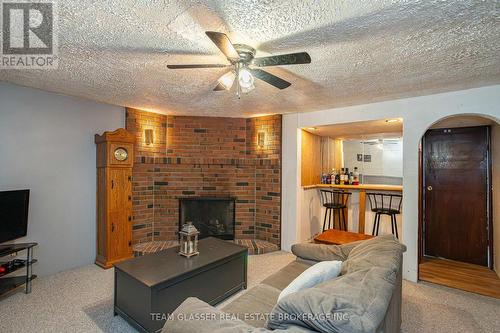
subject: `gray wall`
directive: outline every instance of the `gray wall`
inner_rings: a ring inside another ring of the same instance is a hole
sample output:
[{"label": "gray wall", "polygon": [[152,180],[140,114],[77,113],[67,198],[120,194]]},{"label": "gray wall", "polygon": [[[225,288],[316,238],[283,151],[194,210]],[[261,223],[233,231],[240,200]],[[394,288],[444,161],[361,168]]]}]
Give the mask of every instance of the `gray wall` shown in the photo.
[{"label": "gray wall", "polygon": [[125,116],[124,108],[2,83],[0,83],[0,190],[21,189],[27,188],[31,190],[28,228],[28,236],[15,242],[35,241],[40,244],[35,250],[35,255],[39,260],[34,269],[36,274],[45,275],[91,263],[95,260],[96,223],[95,218],[96,179],[94,134],[124,126]]}]

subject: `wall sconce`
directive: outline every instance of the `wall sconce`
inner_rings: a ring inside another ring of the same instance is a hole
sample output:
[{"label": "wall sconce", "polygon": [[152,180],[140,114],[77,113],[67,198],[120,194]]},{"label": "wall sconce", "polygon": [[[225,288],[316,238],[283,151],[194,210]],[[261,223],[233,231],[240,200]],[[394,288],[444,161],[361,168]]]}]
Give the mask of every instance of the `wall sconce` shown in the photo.
[{"label": "wall sconce", "polygon": [[257,143],[259,148],[264,148],[265,146],[266,136],[266,132],[264,131],[259,131],[257,134]]},{"label": "wall sconce", "polygon": [[153,129],[145,129],[144,133],[145,139],[145,143],[146,145],[150,145],[154,143],[154,136]]}]

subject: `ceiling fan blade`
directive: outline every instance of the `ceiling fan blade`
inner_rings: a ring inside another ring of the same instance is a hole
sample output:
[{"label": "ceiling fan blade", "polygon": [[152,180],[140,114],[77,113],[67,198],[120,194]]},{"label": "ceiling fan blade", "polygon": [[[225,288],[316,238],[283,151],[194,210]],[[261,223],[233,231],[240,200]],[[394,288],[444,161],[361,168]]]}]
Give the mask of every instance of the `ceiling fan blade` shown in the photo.
[{"label": "ceiling fan blade", "polygon": [[250,72],[256,77],[280,89],[284,89],[290,86],[292,84],[291,83],[280,78],[270,73],[260,69],[249,69]]},{"label": "ceiling fan blade", "polygon": [[230,59],[234,60],[239,59],[239,55],[238,53],[231,42],[226,34],[218,32],[210,31],[206,31],[206,35],[211,39],[227,58]]},{"label": "ceiling fan blade", "polygon": [[222,68],[227,67],[230,65],[218,64],[188,64],[184,65],[167,65],[167,68],[172,69],[185,69],[204,68]]},{"label": "ceiling fan blade", "polygon": [[304,64],[311,63],[311,59],[308,53],[304,52],[295,53],[279,55],[257,58],[253,59],[253,65],[261,67],[268,66],[288,65],[299,64]]}]

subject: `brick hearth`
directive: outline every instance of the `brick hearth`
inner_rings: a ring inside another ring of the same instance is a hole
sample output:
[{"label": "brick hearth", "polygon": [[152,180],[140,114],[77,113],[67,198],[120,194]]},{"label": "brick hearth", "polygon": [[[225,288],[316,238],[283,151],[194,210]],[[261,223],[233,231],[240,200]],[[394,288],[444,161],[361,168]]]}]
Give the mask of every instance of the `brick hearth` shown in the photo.
[{"label": "brick hearth", "polygon": [[[278,246],[269,242],[261,240],[253,239],[239,239],[232,241],[237,244],[248,247],[249,251],[249,255],[262,254],[271,252],[279,250]],[[173,247],[178,245],[178,241],[150,241],[152,242],[139,243],[134,245],[133,248],[134,256],[140,256],[151,253],[157,252],[168,248]]]},{"label": "brick hearth", "polygon": [[[236,197],[236,214],[235,235],[236,239],[264,240],[280,248],[281,200],[281,116],[268,116],[248,119],[240,118],[228,118],[169,116],[127,108],[126,129],[136,136],[134,169],[133,170],[133,244],[161,241],[172,241],[177,238],[179,205],[178,197]],[[153,129],[154,143],[146,145],[144,135],[144,129]],[[257,145],[258,132],[266,132],[264,146]]]},{"label": "brick hearth", "polygon": [[140,243],[133,245],[133,252],[135,257],[144,255],[145,254],[153,253],[161,251],[171,247],[177,246],[179,244],[178,241],[174,240],[175,241],[155,241]]}]

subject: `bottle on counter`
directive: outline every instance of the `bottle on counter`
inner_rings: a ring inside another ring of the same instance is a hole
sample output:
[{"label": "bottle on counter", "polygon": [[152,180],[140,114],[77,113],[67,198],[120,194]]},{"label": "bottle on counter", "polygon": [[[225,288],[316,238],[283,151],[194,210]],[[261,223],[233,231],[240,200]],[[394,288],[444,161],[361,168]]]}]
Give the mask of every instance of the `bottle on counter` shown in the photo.
[{"label": "bottle on counter", "polygon": [[340,185],[344,185],[345,177],[344,179],[345,173],[345,169],[343,168],[341,168],[340,177]]},{"label": "bottle on counter", "polygon": [[334,184],[339,185],[340,183],[340,172],[339,172],[335,174],[334,183]]},{"label": "bottle on counter", "polygon": [[350,185],[354,185],[354,176],[352,170],[349,174],[349,183]]},{"label": "bottle on counter", "polygon": [[354,168],[353,177],[353,185],[359,185],[359,175],[358,168],[356,167]]},{"label": "bottle on counter", "polygon": [[335,176],[336,172],[335,168],[333,168],[331,173],[330,176],[331,176],[330,179],[330,183],[328,184],[334,184],[335,180]]},{"label": "bottle on counter", "polygon": [[347,185],[351,184],[349,182],[349,169],[347,168],[345,168],[344,180],[344,184]]}]

